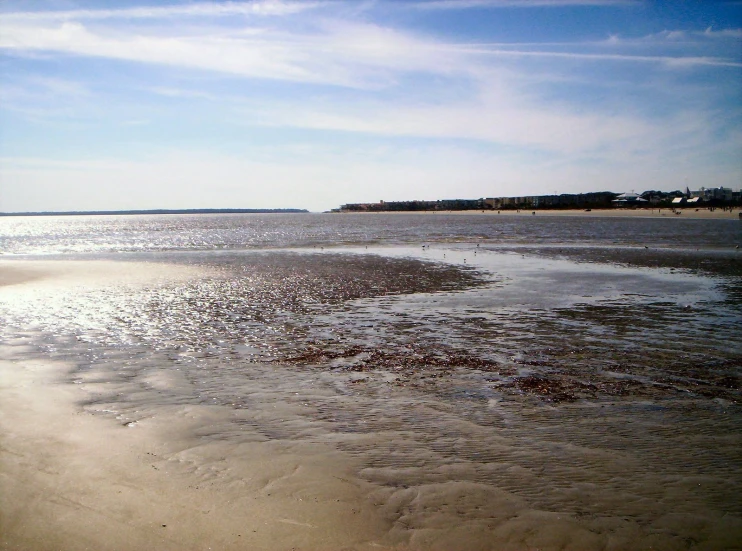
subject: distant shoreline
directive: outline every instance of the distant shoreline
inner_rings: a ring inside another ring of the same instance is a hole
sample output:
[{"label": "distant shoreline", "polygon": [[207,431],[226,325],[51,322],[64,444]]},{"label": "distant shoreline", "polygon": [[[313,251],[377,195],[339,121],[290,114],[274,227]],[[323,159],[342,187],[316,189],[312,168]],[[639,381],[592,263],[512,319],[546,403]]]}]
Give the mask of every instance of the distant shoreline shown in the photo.
[{"label": "distant shoreline", "polygon": [[341,215],[362,215],[366,216],[377,215],[426,215],[430,216],[443,215],[464,215],[517,217],[532,217],[536,216],[557,217],[612,217],[635,218],[666,218],[689,219],[740,219],[742,208],[736,207],[731,211],[725,211],[720,208],[711,211],[704,208],[680,208],[673,211],[669,208],[646,208],[636,209],[626,208],[594,209],[590,210],[580,209],[503,209],[499,210],[411,211],[372,211],[366,212],[352,211],[335,213]]},{"label": "distant shoreline", "polygon": [[[332,214],[349,215],[465,215],[488,216],[537,216],[560,217],[618,217],[663,218],[668,217],[692,219],[741,219],[742,207],[734,207],[732,210],[697,208],[653,208],[567,209],[506,209],[496,210],[490,209],[393,211],[350,211],[332,212]],[[0,212],[0,217],[87,216],[171,215],[194,214],[318,214],[305,209],[150,209],[144,210],[101,211],[71,211],[9,212]],[[330,214],[329,210],[323,214]]]},{"label": "distant shoreline", "polygon": [[28,212],[0,213],[0,216],[58,216],[111,215],[146,215],[169,214],[261,214],[308,213],[309,211],[305,209],[151,209],[147,210],[85,211],[66,211],[58,212],[50,211]]}]

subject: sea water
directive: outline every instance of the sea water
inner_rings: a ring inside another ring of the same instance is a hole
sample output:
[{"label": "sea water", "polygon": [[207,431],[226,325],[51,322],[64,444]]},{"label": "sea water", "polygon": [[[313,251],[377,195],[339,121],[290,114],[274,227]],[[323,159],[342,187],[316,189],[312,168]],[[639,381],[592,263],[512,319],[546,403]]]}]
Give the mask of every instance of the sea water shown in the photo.
[{"label": "sea water", "polygon": [[369,498],[390,521],[392,541],[429,548],[434,541],[449,541],[448,548],[500,548],[507,543],[527,542],[538,526],[554,526],[545,548],[556,548],[561,533],[565,548],[726,549],[742,542],[742,254],[734,247],[742,241],[742,224],[733,220],[705,220],[444,215],[201,215],[30,217],[0,219],[0,252],[19,262],[36,259],[109,260],[167,265],[172,270],[199,268],[201,276],[142,286],[82,286],[65,295],[53,290],[0,301],[0,339],[24,345],[24,354],[74,363],[70,384],[94,373],[115,388],[82,405],[87,411],[129,424],[167,404],[205,404],[234,411],[229,422],[207,436],[237,442],[259,436],[263,441],[316,443],[332,447],[353,459],[358,479],[370,484]]}]

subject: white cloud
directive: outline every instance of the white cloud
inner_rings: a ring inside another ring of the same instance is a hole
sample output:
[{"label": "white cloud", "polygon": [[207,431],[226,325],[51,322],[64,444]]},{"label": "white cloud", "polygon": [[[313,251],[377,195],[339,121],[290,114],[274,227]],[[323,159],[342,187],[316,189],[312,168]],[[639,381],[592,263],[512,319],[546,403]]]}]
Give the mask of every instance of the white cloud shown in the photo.
[{"label": "white cloud", "polygon": [[158,87],[145,87],[144,90],[162,96],[174,98],[195,98],[213,100],[223,101],[225,98],[202,91],[182,88],[168,87],[156,86]]},{"label": "white cloud", "polygon": [[456,10],[478,8],[476,9],[519,8],[541,8],[573,6],[622,6],[635,5],[639,4],[638,0],[433,0],[419,2],[412,4],[415,8],[422,9],[437,9]]},{"label": "white cloud", "polygon": [[664,45],[670,42],[684,43],[687,45],[700,45],[704,43],[701,39],[722,40],[737,40],[742,39],[742,29],[734,28],[715,30],[709,27],[704,30],[680,29],[666,29],[659,32],[635,38],[622,37],[616,34],[612,35],[609,39],[603,42],[604,45],[621,46],[638,46],[647,47],[653,45]]},{"label": "white cloud", "polygon": [[[37,49],[206,70],[250,77],[367,88],[391,87],[406,75],[436,76],[446,81],[412,99],[404,89],[394,101],[360,99],[319,101],[307,96],[300,102],[255,100],[244,115],[247,123],[279,127],[292,127],[353,132],[380,135],[474,140],[565,153],[596,151],[629,142],[645,141],[657,131],[652,123],[631,114],[605,113],[539,99],[539,91],[526,67],[515,68],[510,62],[525,59],[596,63],[607,61],[627,63],[659,64],[668,67],[693,67],[699,65],[725,65],[740,67],[741,63],[696,56],[678,57],[513,49],[447,44],[414,34],[367,23],[322,19],[302,34],[285,30],[263,31],[251,27],[222,35],[207,27],[203,35],[135,34],[122,27],[90,29],[79,22],[17,24],[6,27],[0,39],[0,46],[13,49]],[[170,85],[147,88],[161,96],[234,101],[205,91],[191,91]],[[463,88],[466,81],[467,91],[452,100],[445,92],[446,86]]]},{"label": "white cloud", "polygon": [[599,150],[625,141],[640,140],[653,131],[654,127],[638,118],[575,113],[563,108],[541,106],[524,101],[520,102],[497,94],[493,97],[451,105],[413,105],[355,104],[348,106],[318,106],[306,105],[299,107],[288,104],[263,105],[252,114],[247,115],[249,120],[259,124],[364,133],[386,136],[403,136],[445,139],[467,139],[554,152],[571,153]]},{"label": "white cloud", "polygon": [[104,35],[89,30],[79,23],[68,22],[60,25],[43,27],[15,25],[4,29],[0,41],[0,47],[14,49],[32,49],[45,50],[96,57],[180,66],[218,71],[246,76],[292,80],[313,80],[312,76],[298,62],[302,56],[300,52],[290,51],[284,46],[268,44],[258,38],[254,41],[214,37],[186,38],[139,35],[125,36]]},{"label": "white cloud", "polygon": [[590,62],[652,63],[672,67],[717,66],[742,67],[742,62],[707,56],[660,56],[512,49],[450,44],[371,24],[321,20],[312,30],[301,33],[277,29],[242,28],[238,31],[218,32],[208,26],[184,36],[163,28],[136,31],[125,26],[90,28],[77,21],[51,22],[46,21],[4,22],[0,24],[0,48],[10,51],[29,51],[52,52],[202,70],[246,77],[332,85],[354,88],[378,88],[392,86],[405,74],[422,74],[478,78],[480,74],[489,72],[491,64],[496,60],[543,59]]},{"label": "white cloud", "polygon": [[742,39],[742,29],[727,29],[715,30],[711,27],[709,27],[702,33],[704,37],[717,38],[723,38]]},{"label": "white cloud", "polygon": [[246,2],[212,2],[162,6],[156,7],[150,6],[118,9],[76,10],[59,11],[13,12],[3,14],[3,18],[10,22],[15,23],[26,21],[43,20],[50,21],[124,19],[143,19],[183,17],[221,17],[238,15],[247,16],[281,16],[295,14],[320,7],[325,2],[267,0]]},{"label": "white cloud", "polygon": [[681,40],[687,38],[687,32],[680,30],[674,31],[664,31],[660,34],[667,40]]},{"label": "white cloud", "polygon": [[[727,185],[736,172],[714,160],[742,150],[738,133],[722,155],[718,141],[719,129],[732,123],[709,118],[710,105],[730,87],[722,81],[687,78],[712,73],[692,70],[699,67],[742,67],[737,53],[727,58],[695,54],[723,51],[736,30],[668,31],[643,38],[625,39],[613,34],[608,41],[540,44],[452,44],[419,32],[374,24],[370,12],[359,18],[342,19],[331,3],[255,2],[218,4],[200,3],[163,7],[10,14],[0,17],[0,47],[12,55],[52,53],[59,77],[26,73],[52,64],[11,60],[8,65],[19,70],[0,91],[3,110],[20,109],[37,118],[46,109],[68,125],[77,118],[98,125],[90,136],[106,135],[114,127],[121,141],[100,148],[109,152],[136,143],[139,152],[152,146],[152,159],[136,161],[78,161],[70,164],[0,159],[0,210],[222,207],[306,207],[320,211],[348,201],[494,195],[601,189],[624,190],[626,180],[634,187],[662,188],[684,171],[688,175],[706,171],[714,185]],[[149,81],[122,64],[120,81],[101,83],[93,72],[76,74],[75,56],[177,68]],[[265,135],[282,144],[262,157],[251,148],[243,158],[204,152],[238,148],[243,131],[252,145]],[[167,137],[176,118],[188,144],[200,143],[202,153],[163,154],[179,140]],[[323,130],[304,142],[305,152],[286,145],[305,133],[282,133],[285,128]],[[427,7],[506,6],[513,2],[466,2],[429,2]],[[361,135],[368,149],[346,145],[339,132]],[[253,78],[283,82],[254,87]],[[219,139],[200,138],[202,128],[219,135]],[[301,18],[275,17],[312,9]],[[712,44],[715,49],[693,49],[693,43]],[[40,198],[50,202],[43,206],[25,206]],[[715,95],[707,93],[719,84],[728,86]],[[672,99],[647,115],[661,100]],[[522,7],[544,4],[527,0]],[[649,55],[669,51],[683,55]],[[548,4],[592,4],[578,1]],[[54,154],[65,155],[63,143]]]},{"label": "white cloud", "polygon": [[149,34],[131,34],[119,29],[91,29],[78,22],[48,24],[22,24],[5,25],[0,36],[0,48],[11,50],[38,50],[205,70],[249,77],[356,87],[375,87],[392,84],[397,72],[463,73],[476,66],[476,59],[466,59],[469,53],[457,48],[450,48],[403,33],[369,24],[353,24],[325,23],[320,32],[301,34],[278,31],[241,33],[237,36],[214,34],[208,30],[201,36],[185,36]]},{"label": "white cloud", "polygon": [[[531,50],[497,49],[467,49],[471,53],[479,53],[499,57],[559,59],[597,62],[612,61],[630,63],[646,63],[661,64],[672,67],[708,66],[731,67],[742,67],[742,62],[733,61],[721,58],[705,56],[663,56],[593,53]],[[615,37],[611,37],[606,44],[618,44],[619,40]]]}]

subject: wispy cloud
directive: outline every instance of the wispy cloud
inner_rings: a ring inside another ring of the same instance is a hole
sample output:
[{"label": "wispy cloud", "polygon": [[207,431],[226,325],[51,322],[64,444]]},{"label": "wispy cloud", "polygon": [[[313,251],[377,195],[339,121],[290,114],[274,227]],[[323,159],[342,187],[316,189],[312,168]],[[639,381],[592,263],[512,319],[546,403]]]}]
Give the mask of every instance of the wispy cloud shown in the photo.
[{"label": "wispy cloud", "polygon": [[611,61],[630,63],[634,62],[662,64],[671,67],[685,67],[699,65],[727,67],[742,67],[742,62],[733,61],[728,59],[706,56],[659,56],[601,53],[566,52],[531,50],[491,49],[478,49],[468,48],[469,53],[478,53],[495,56],[508,57],[552,58],[557,59],[594,61],[592,62]]},{"label": "wispy cloud", "polygon": [[319,79],[311,70],[309,60],[299,48],[292,48],[288,42],[262,39],[258,37],[239,39],[219,36],[177,37],[137,34],[101,33],[90,30],[78,22],[66,22],[55,26],[15,25],[4,28],[0,40],[0,48],[27,50],[53,51],[69,54],[194,68],[252,77],[281,79],[293,81],[315,81]]},{"label": "wispy cloud", "polygon": [[421,1],[410,5],[418,9],[441,10],[485,9],[512,8],[555,8],[573,6],[625,6],[636,5],[640,3],[638,0],[434,0],[430,1]]},{"label": "wispy cloud", "polygon": [[190,89],[170,87],[162,87],[158,86],[156,87],[150,87],[144,88],[144,90],[158,95],[173,98],[196,98],[212,100],[222,100],[225,98],[202,91]]},{"label": "wispy cloud", "polygon": [[531,101],[516,99],[512,92],[505,94],[500,93],[454,104],[444,105],[389,105],[374,103],[337,106],[305,105],[300,107],[279,103],[262,105],[259,109],[244,113],[250,122],[274,126],[285,126],[390,136],[405,136],[421,138],[472,140],[562,154],[582,154],[604,150],[620,143],[643,141],[658,130],[657,126],[633,116],[574,112],[565,107],[540,105]]},{"label": "wispy cloud", "polygon": [[72,79],[37,75],[29,75],[12,81],[4,82],[0,87],[0,105],[6,110],[21,114],[30,120],[41,121],[51,118],[69,117],[73,107],[89,101],[93,94],[88,86]]},{"label": "wispy cloud", "polygon": [[246,77],[330,85],[354,88],[379,88],[394,84],[400,75],[419,73],[467,77],[487,71],[492,58],[536,58],[591,62],[655,63],[671,67],[712,66],[742,67],[740,62],[712,56],[657,56],[599,52],[574,52],[494,48],[444,43],[372,24],[323,20],[308,33],[277,29],[265,30],[254,27],[243,29],[239,32],[216,33],[210,28],[183,37],[164,28],[146,32],[119,26],[115,28],[90,28],[78,21],[53,22],[31,21],[1,24],[0,48],[12,51],[40,51],[196,69]]},{"label": "wispy cloud", "polygon": [[58,96],[81,97],[88,97],[91,93],[89,88],[85,85],[77,81],[64,78],[36,75],[38,76],[30,76],[24,79],[23,85],[23,89],[27,91],[31,88],[37,89],[38,93]]},{"label": "wispy cloud", "polygon": [[716,30],[711,27],[709,27],[701,33],[706,37],[717,38],[725,38],[742,39],[742,29],[737,28],[733,29],[724,29]]},{"label": "wispy cloud", "polygon": [[344,86],[377,88],[393,82],[399,72],[425,72],[437,74],[460,74],[476,69],[477,63],[471,54],[476,53],[371,24],[323,21],[311,32],[302,33],[278,30],[243,29],[238,33],[215,33],[208,27],[201,33],[186,36],[172,35],[167,29],[154,32],[128,31],[124,28],[89,28],[76,20],[62,23],[48,23],[2,24],[0,38],[0,48],[13,51],[42,51],[199,69],[249,77]]},{"label": "wispy cloud", "polygon": [[145,19],[183,17],[222,17],[239,15],[244,16],[276,16],[291,15],[314,9],[327,2],[300,1],[264,0],[247,2],[210,2],[179,5],[137,7],[116,9],[102,9],[54,10],[15,12],[4,13],[2,17],[11,22],[42,20],[49,21],[123,19]]},{"label": "wispy cloud", "polygon": [[[0,100],[0,115],[27,134],[30,148],[15,147],[20,157],[39,154],[41,141],[53,159],[100,149],[98,155],[140,160],[151,152],[150,160],[125,164],[128,181],[189,180],[194,206],[198,206],[199,182],[212,180],[215,165],[234,189],[228,200],[238,200],[245,173],[282,182],[282,193],[269,196],[278,207],[299,180],[327,194],[324,206],[335,206],[333,197],[359,201],[356,194],[341,195],[348,177],[375,187],[379,181],[391,182],[382,192],[418,196],[435,180],[439,196],[464,191],[449,182],[472,181],[471,195],[493,176],[528,188],[530,178],[565,183],[591,177],[588,187],[610,187],[621,177],[637,182],[678,170],[708,172],[727,182],[740,172],[730,168],[742,134],[730,131],[742,121],[734,79],[739,77],[742,61],[738,45],[742,32],[735,28],[656,25],[652,33],[637,37],[628,26],[611,27],[609,40],[595,40],[595,33],[549,34],[549,41],[541,41],[529,30],[516,34],[496,31],[456,34],[447,25],[454,16],[462,21],[487,16],[496,21],[501,13],[448,13],[444,10],[511,7],[624,6],[632,2],[585,0],[469,0],[421,2],[307,2],[287,1],[188,3],[114,9],[3,13],[0,17],[0,47],[5,55]],[[29,181],[50,182],[65,166],[15,166],[2,159],[0,169],[13,168],[12,185]],[[69,171],[68,185],[85,180],[88,192],[101,180],[94,152],[90,160]],[[160,162],[161,152],[192,148],[204,156],[182,155]],[[276,146],[269,159],[253,153],[267,144]],[[313,206],[314,192],[306,192],[298,203]],[[431,9],[421,18],[398,10]],[[75,143],[64,149],[71,127],[75,129]],[[601,10],[568,10],[588,17]],[[692,168],[689,158],[706,169]]]},{"label": "wispy cloud", "polygon": [[666,29],[656,33],[641,37],[637,39],[629,39],[616,37],[616,43],[625,43],[633,41],[639,43],[645,44],[654,41],[687,41],[700,38],[704,39],[737,40],[742,39],[742,29],[736,28],[714,29],[710,26],[703,30],[683,29]]}]

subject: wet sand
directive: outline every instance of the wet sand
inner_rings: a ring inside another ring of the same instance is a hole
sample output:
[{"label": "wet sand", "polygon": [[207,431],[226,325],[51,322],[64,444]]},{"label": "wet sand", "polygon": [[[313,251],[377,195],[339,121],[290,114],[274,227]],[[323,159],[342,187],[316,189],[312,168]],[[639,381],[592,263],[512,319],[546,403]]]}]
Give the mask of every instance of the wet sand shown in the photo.
[{"label": "wet sand", "polygon": [[[233,412],[226,407],[201,405],[154,406],[135,420],[116,418],[102,408],[82,407],[100,393],[111,393],[113,384],[101,373],[89,373],[74,386],[69,383],[74,364],[26,359],[30,350],[21,340],[0,346],[0,548],[17,551],[65,550],[238,549],[379,549],[390,528],[367,499],[368,488],[351,474],[358,468],[348,458],[330,447],[313,444],[271,442],[243,427],[239,443],[203,438],[211,431],[232,421]],[[38,262],[0,265],[7,292],[34,294],[42,284],[64,290],[123,281],[140,285],[164,278],[167,269],[114,262]],[[167,272],[168,281],[185,278],[182,267],[179,273]],[[168,386],[174,381],[161,378],[149,384]]]},{"label": "wet sand", "polygon": [[44,269],[29,267],[21,267],[14,263],[9,263],[5,262],[0,265],[0,286],[16,285],[51,276],[54,271],[49,267]]},{"label": "wet sand", "polygon": [[160,263],[145,262],[133,263],[102,260],[91,261],[59,260],[35,260],[0,258],[0,287],[18,286],[8,292],[19,293],[33,292],[37,288],[56,288],[61,290],[99,288],[113,284],[141,286],[147,284],[181,281],[203,274],[203,270],[181,266],[176,271]]},{"label": "wet sand", "polygon": [[[742,534],[739,466],[738,353],[731,343],[727,363],[700,364],[706,350],[723,359],[716,342],[694,344],[694,357],[657,347],[638,346],[647,327],[681,342],[707,330],[693,312],[716,299],[708,281],[669,273],[657,274],[485,251],[434,248],[423,253],[433,262],[411,261],[405,249],[352,254],[230,253],[214,265],[131,262],[2,262],[0,271],[14,272],[14,284],[0,288],[0,300],[21,302],[41,328],[28,327],[0,350],[0,543],[3,549],[405,549],[432,550],[733,549]],[[243,338],[253,330],[258,342],[271,341],[270,356],[254,360]],[[476,255],[501,275],[482,287],[472,270]],[[730,328],[722,310],[715,319],[722,340]],[[654,295],[664,300],[645,312],[636,306]],[[627,292],[640,287],[645,298],[628,299]],[[57,315],[69,316],[69,325],[56,325]],[[22,282],[23,269],[37,278]],[[381,277],[389,284],[382,290],[375,287]]]},{"label": "wet sand", "polygon": [[358,482],[350,483],[344,475],[348,467],[336,451],[315,446],[295,446],[292,450],[261,442],[245,445],[200,441],[195,435],[224,420],[225,409],[194,406],[159,410],[155,418],[139,420],[134,427],[97,417],[78,409],[82,390],[59,382],[59,366],[20,360],[0,361],[0,427],[2,431],[0,511],[0,548],[9,550],[220,549],[306,549],[377,548],[371,543],[384,536],[388,526],[372,508]]}]

